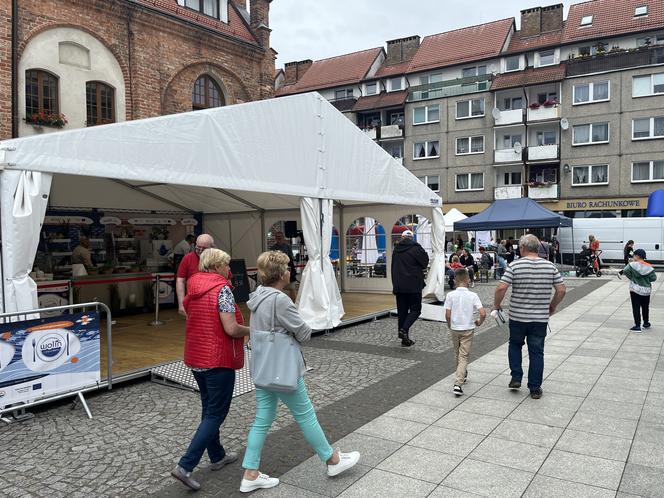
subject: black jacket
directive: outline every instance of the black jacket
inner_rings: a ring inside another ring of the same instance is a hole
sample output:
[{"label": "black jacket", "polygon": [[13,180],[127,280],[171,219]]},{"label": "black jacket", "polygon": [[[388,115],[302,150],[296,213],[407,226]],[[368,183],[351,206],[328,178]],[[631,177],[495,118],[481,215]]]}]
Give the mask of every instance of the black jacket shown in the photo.
[{"label": "black jacket", "polygon": [[427,253],[418,243],[409,238],[402,238],[394,247],[393,255],[391,265],[391,272],[393,288],[393,293],[417,293],[421,292],[425,285],[424,278],[424,270],[428,267],[429,259]]}]

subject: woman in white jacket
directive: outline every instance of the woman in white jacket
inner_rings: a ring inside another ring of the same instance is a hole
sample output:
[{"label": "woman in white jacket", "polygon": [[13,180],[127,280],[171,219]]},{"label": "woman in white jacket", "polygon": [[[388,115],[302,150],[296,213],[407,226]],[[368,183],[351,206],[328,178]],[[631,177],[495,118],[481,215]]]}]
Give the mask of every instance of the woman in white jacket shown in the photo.
[{"label": "woman in white jacket", "polygon": [[[326,463],[328,476],[335,476],[352,467],[359,461],[360,456],[358,452],[343,453],[331,447],[318,421],[304,382],[304,362],[300,369],[301,373],[296,391],[289,393],[278,392],[256,387],[256,417],[248,436],[247,447],[242,465],[245,470],[240,489],[241,492],[249,492],[262,488],[270,488],[279,484],[279,480],[268,476],[259,472],[261,452],[268,432],[276,416],[278,401],[283,401],[289,409],[303,432],[305,438],[316,452],[321,460]],[[293,301],[282,291],[290,282],[289,257],[280,251],[269,251],[260,255],[257,262],[259,280],[263,283],[251,296],[247,304],[251,312],[250,330],[269,330],[272,325],[274,309],[274,322],[277,333],[291,333],[300,343],[310,339],[312,331],[299,315]]]}]

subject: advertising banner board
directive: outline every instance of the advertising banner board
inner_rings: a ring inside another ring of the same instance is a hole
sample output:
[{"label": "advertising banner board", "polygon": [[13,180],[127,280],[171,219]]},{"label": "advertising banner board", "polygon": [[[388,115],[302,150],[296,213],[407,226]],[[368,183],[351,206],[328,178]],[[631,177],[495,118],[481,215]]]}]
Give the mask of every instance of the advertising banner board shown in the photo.
[{"label": "advertising banner board", "polygon": [[100,381],[100,340],[99,317],[97,312],[90,312],[9,323],[0,325],[0,408],[19,403],[28,403],[59,394],[73,392],[97,385]]}]

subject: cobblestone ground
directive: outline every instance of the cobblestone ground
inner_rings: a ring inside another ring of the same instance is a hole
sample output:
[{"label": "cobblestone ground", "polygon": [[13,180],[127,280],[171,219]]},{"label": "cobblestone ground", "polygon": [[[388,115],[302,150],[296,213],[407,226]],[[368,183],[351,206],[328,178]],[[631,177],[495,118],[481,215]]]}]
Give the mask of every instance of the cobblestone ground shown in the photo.
[{"label": "cobblestone ground", "polygon": [[[89,421],[80,407],[73,412],[66,401],[34,409],[35,417],[23,424],[0,424],[0,497],[40,497],[173,496],[186,496],[188,491],[169,477],[170,468],[186,448],[200,415],[198,394],[141,380],[90,396],[87,400],[95,418]],[[308,364],[314,369],[307,374],[307,384],[322,424],[331,440],[337,440],[450,373],[451,357],[448,335],[438,323],[418,321],[411,332],[418,342],[412,349],[401,348],[395,336],[396,318],[388,318],[342,329],[327,336],[314,338],[304,350]],[[281,407],[264,452],[265,470],[279,475],[312,455],[285,408]],[[250,393],[234,399],[230,413],[222,429],[222,438],[227,448],[242,450],[254,415],[254,395]],[[239,466],[215,473],[207,472],[205,460],[196,475],[206,487],[196,496],[233,496],[237,490]],[[474,352],[479,356],[505,341],[505,333],[484,334],[495,329],[489,321],[479,332]],[[570,293],[572,301],[602,284],[600,280],[568,280],[568,287],[579,291]],[[491,304],[494,286],[493,282],[475,287],[485,305]]]}]

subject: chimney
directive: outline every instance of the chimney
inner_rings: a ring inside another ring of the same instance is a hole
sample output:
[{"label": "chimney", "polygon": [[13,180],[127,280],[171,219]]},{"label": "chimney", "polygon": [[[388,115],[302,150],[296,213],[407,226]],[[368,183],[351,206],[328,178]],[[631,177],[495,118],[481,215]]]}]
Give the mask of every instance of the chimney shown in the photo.
[{"label": "chimney", "polygon": [[563,4],[557,4],[548,6],[542,8],[541,19],[541,32],[543,33],[551,31],[556,31],[562,29],[563,25]]},{"label": "chimney", "polygon": [[290,85],[294,84],[300,80],[306,71],[310,68],[314,61],[308,59],[307,60],[290,62],[285,64],[285,69],[284,73],[285,77],[284,81],[284,85]]},{"label": "chimney", "polygon": [[245,10],[246,12],[247,8],[247,4],[246,0],[230,0],[231,4],[232,3],[241,9]]},{"label": "chimney", "polygon": [[541,27],[542,7],[534,7],[536,8],[526,9],[521,11],[521,17],[520,36],[523,38],[539,35],[541,32]]},{"label": "chimney", "polygon": [[250,0],[250,26],[252,30],[257,37],[262,47],[266,49],[269,48],[270,29],[269,26],[269,9],[271,0]]},{"label": "chimney", "polygon": [[385,63],[387,65],[392,65],[411,60],[418,50],[420,43],[420,39],[419,35],[418,35],[392,40],[387,41],[387,55]]}]

